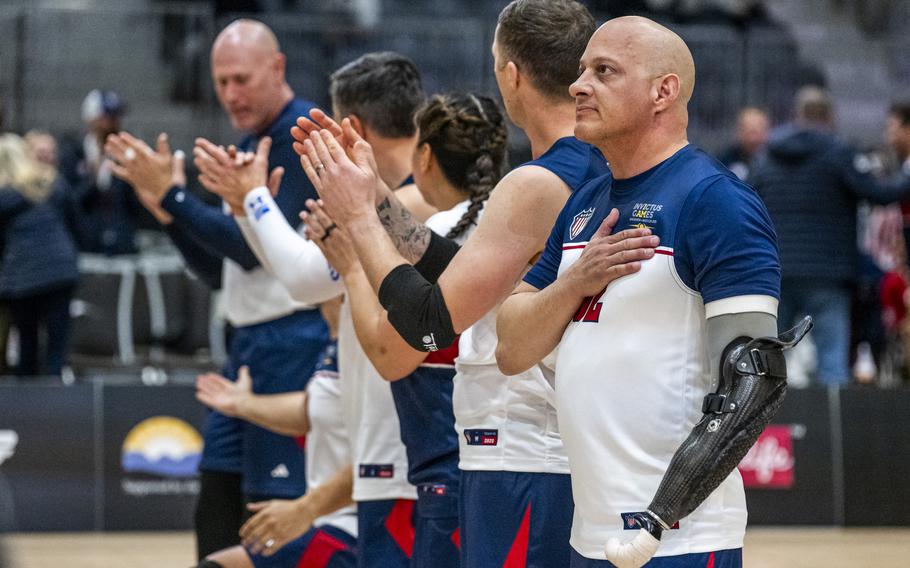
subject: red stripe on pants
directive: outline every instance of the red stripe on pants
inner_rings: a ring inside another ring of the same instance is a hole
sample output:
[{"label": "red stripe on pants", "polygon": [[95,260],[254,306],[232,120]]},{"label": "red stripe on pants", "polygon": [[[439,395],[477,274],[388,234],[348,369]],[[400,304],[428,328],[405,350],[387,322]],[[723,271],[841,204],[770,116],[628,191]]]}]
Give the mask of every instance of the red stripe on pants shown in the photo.
[{"label": "red stripe on pants", "polygon": [[415,531],[412,520],[415,501],[404,499],[398,499],[386,519],[384,524],[389,534],[396,543],[405,553],[408,558],[411,558],[413,551],[415,539]]},{"label": "red stripe on pants", "polygon": [[338,539],[327,533],[322,531],[317,531],[313,538],[307,546],[305,551],[297,565],[297,568],[324,568],[336,553],[347,548],[346,544]]},{"label": "red stripe on pants", "polygon": [[530,515],[531,505],[529,503],[524,514],[521,524],[504,563],[502,568],[525,568],[526,564],[529,539]]}]

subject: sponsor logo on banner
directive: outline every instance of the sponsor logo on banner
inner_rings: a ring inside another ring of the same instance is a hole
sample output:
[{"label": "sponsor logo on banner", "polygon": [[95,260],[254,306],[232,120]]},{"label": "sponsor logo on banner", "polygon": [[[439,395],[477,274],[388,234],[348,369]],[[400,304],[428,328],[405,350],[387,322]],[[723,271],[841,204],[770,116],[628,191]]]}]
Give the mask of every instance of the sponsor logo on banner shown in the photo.
[{"label": "sponsor logo on banner", "polygon": [[0,430],[0,465],[13,456],[19,440],[18,434],[13,430]]},{"label": "sponsor logo on banner", "polygon": [[202,456],[203,440],[199,433],[185,421],[169,416],[155,416],[142,421],[130,430],[123,443],[121,464],[124,472],[131,475],[122,479],[121,486],[127,494],[138,496],[174,494],[198,494],[197,469]]},{"label": "sponsor logo on banner", "polygon": [[790,489],[794,483],[794,463],[793,438],[790,426],[782,425],[769,425],[740,463],[739,467],[745,488]]}]

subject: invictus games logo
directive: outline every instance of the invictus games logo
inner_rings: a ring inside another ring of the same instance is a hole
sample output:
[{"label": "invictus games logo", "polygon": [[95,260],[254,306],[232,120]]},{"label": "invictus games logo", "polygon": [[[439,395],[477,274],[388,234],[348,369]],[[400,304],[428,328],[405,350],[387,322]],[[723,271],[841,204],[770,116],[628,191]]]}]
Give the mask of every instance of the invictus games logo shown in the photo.
[{"label": "invictus games logo", "polygon": [[634,204],[633,210],[628,222],[630,227],[641,228],[652,228],[657,224],[656,214],[663,210],[663,204],[643,203]]},{"label": "invictus games logo", "polygon": [[183,420],[168,416],[156,416],[144,420],[130,430],[123,444],[121,464],[124,472],[132,475],[121,482],[124,492],[136,496],[159,495],[190,495],[198,493],[198,482],[195,478],[202,453],[203,441],[199,433]]},{"label": "invictus games logo", "polygon": [[12,430],[0,430],[0,465],[2,465],[5,461],[13,456],[19,440],[18,434]]},{"label": "invictus games logo", "polygon": [[584,229],[594,214],[595,208],[589,208],[577,213],[573,218],[569,231],[569,236],[570,240],[575,239]]}]

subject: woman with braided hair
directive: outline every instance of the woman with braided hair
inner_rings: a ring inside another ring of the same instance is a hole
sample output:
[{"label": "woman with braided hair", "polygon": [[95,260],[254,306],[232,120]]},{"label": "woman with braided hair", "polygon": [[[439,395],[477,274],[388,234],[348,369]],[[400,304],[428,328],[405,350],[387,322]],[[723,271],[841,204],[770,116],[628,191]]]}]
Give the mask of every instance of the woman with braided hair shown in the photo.
[{"label": "woman with braided hair", "polygon": [[[459,442],[455,426],[452,398],[458,342],[429,354],[415,349],[406,343],[391,325],[364,273],[343,227],[336,227],[325,237],[325,228],[333,225],[319,204],[311,203],[307,223],[310,238],[320,246],[328,260],[343,278],[357,336],[369,359],[384,378],[392,382],[391,388],[408,457],[408,479],[418,490],[416,525],[411,566],[456,567],[460,565],[459,496],[461,475],[458,468]],[[465,94],[434,95],[417,113],[418,143],[412,160],[412,175],[426,202],[441,211],[428,219],[427,226],[438,234],[462,244],[476,224],[486,200],[501,177],[506,154],[507,132],[502,113],[494,101],[484,96]]]},{"label": "woman with braided hair", "polygon": [[476,223],[485,201],[502,175],[507,141],[507,132],[502,114],[496,103],[488,97],[468,94],[435,95],[419,110],[415,118],[418,128],[418,144],[411,169],[416,183],[426,201],[442,213],[454,208],[460,209],[459,204],[467,198],[467,207],[455,225],[445,236],[454,240]]}]

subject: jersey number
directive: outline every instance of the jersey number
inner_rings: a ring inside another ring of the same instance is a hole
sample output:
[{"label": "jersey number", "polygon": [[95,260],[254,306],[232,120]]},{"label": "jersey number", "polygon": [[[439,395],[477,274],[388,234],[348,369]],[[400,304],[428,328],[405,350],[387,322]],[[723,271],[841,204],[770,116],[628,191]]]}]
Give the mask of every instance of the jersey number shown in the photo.
[{"label": "jersey number", "polygon": [[573,317],[573,322],[599,322],[602,305],[601,298],[605,292],[604,290],[594,296],[585,298]]}]

